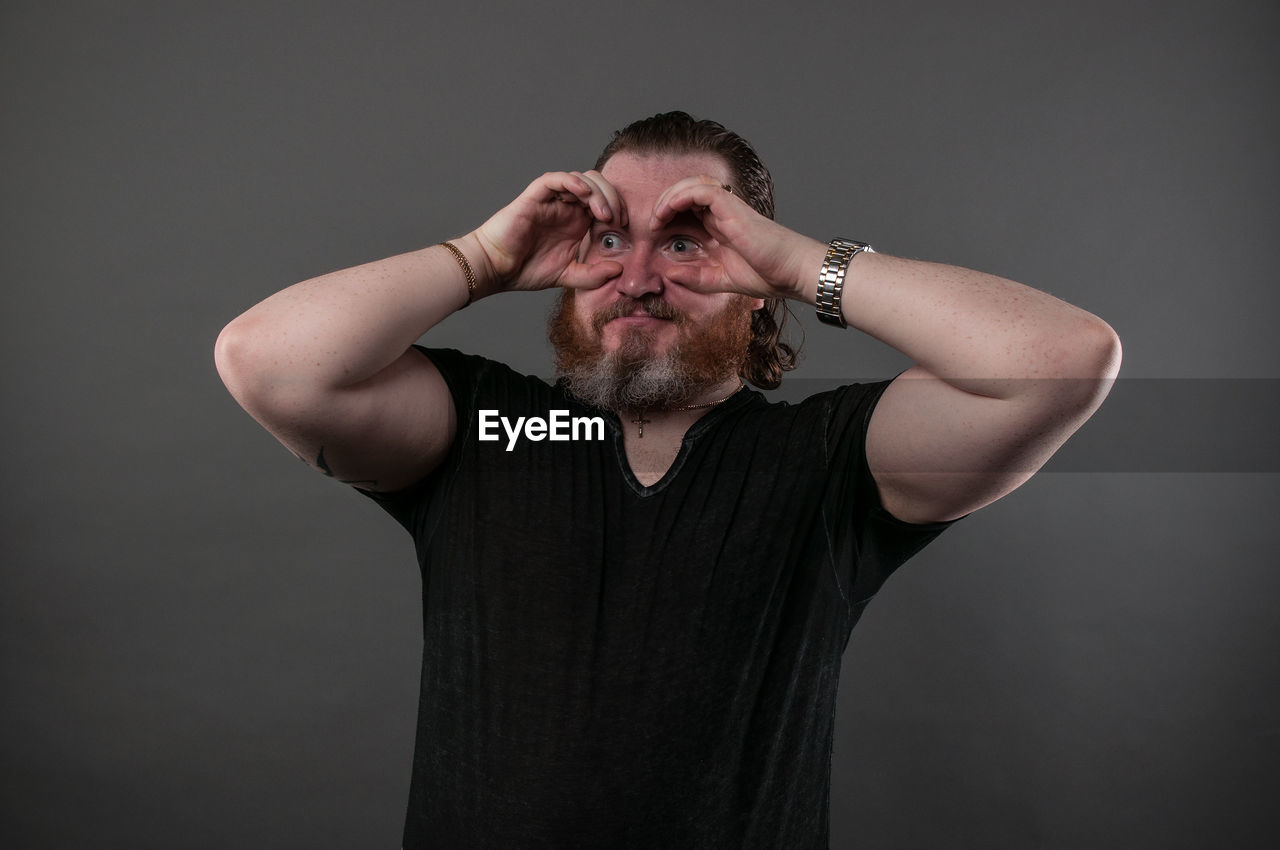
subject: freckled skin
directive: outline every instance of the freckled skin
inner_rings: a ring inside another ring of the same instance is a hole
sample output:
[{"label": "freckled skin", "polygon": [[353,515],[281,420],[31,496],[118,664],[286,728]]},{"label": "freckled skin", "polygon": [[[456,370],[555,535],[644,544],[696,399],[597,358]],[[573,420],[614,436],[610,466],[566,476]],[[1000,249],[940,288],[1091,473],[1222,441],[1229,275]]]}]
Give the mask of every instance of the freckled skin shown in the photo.
[{"label": "freckled skin", "polygon": [[[457,430],[456,411],[443,379],[430,363],[408,355],[409,345],[474,297],[557,286],[576,290],[575,308],[588,317],[619,297],[660,296],[697,325],[716,315],[731,296],[789,299],[813,306],[826,245],[761,216],[725,188],[727,169],[709,155],[636,155],[623,152],[597,172],[547,172],[478,229],[452,241],[475,274],[474,293],[457,259],[445,248],[431,247],[299,283],[259,303],[223,329],[216,351],[219,371],[235,398],[286,445],[306,458],[324,452],[325,466],[337,476],[393,488],[414,482],[443,458]],[[863,252],[850,261],[840,305],[847,325],[898,350],[916,365],[893,381],[876,406],[867,437],[867,456],[885,507],[901,519],[918,522],[955,518],[999,498],[1024,482],[1101,403],[1120,364],[1120,343],[1107,323],[1044,292],[973,270]],[[646,328],[656,352],[670,348],[680,329],[657,320],[623,319],[602,327],[601,342],[609,349],[622,344],[627,326]],[[645,452],[669,436],[677,441],[692,419],[646,410]],[[705,391],[708,400],[734,388],[731,379]],[[595,240],[604,229],[624,237],[623,245]],[[589,228],[593,232],[584,257],[579,254]],[[853,373],[857,364],[834,364]]]}]

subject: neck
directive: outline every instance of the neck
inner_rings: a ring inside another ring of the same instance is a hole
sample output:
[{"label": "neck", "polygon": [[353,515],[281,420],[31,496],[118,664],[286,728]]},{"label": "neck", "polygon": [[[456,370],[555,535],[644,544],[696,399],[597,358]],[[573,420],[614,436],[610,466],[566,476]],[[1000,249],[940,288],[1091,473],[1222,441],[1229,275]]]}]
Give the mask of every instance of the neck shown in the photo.
[{"label": "neck", "polygon": [[726,378],[718,384],[712,386],[681,404],[673,406],[669,411],[674,412],[679,408],[699,407],[703,405],[714,405],[726,400],[744,386],[743,382],[736,374]]},{"label": "neck", "polygon": [[735,374],[699,393],[682,404],[663,409],[634,409],[618,411],[626,436],[638,438],[683,437],[684,433],[699,419],[743,389],[745,383]]}]

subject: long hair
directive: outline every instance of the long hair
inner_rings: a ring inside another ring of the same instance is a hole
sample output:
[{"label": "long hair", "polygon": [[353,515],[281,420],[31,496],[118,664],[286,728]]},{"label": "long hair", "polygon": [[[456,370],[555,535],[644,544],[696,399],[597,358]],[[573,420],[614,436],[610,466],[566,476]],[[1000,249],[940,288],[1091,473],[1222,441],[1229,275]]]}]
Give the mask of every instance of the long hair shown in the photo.
[{"label": "long hair", "polygon": [[[671,111],[636,121],[616,132],[595,163],[595,170],[600,170],[613,155],[622,152],[679,154],[690,153],[709,153],[719,156],[729,167],[734,192],[761,215],[773,220],[775,212],[772,176],[747,140],[715,121],[695,119],[683,111]],[[782,340],[782,332],[791,313],[783,298],[771,298],[751,315],[751,338],[741,376],[746,381],[762,389],[773,389],[780,385],[783,373],[796,367],[799,349]]]}]

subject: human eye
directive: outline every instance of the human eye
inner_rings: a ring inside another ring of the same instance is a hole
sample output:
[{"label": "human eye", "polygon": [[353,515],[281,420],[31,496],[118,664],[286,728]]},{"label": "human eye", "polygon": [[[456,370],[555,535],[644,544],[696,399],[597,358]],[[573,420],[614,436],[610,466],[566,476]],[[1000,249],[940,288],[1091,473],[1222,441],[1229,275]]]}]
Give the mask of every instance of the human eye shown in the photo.
[{"label": "human eye", "polygon": [[670,252],[679,255],[690,255],[696,253],[701,247],[697,241],[687,237],[675,237],[668,242]]},{"label": "human eye", "polygon": [[597,240],[598,244],[603,250],[610,251],[620,250],[623,246],[623,241],[619,235],[615,233],[607,232],[599,236]]}]

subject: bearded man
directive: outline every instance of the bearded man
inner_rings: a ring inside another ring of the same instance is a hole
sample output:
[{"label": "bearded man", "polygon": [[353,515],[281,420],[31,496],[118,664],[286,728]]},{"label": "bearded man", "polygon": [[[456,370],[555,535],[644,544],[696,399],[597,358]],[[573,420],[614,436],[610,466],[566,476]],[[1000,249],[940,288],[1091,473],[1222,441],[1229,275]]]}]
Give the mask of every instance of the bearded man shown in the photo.
[{"label": "bearded man", "polygon": [[[1119,342],[1104,321],[1039,291],[975,271],[885,256],[854,240],[815,241],[774,222],[770,176],[748,143],[718,124],[668,112],[618,132],[592,171],[546,173],[477,230],[447,243],[296,284],[254,307],[225,328],[216,347],[218,367],[235,399],[297,455],[378,501],[413,535],[423,576],[425,649],[405,848],[818,848],[827,846],[831,746],[841,653],[862,610],[890,573],[953,521],[1001,497],[1029,478],[1101,402],[1119,364]],[[792,405],[771,403],[745,384],[774,388],[795,358],[778,331],[787,300],[816,306],[820,320],[871,334],[908,355],[916,365],[892,381],[845,386]],[[437,322],[479,297],[554,287],[564,289],[549,328],[561,379],[553,385],[480,357],[413,344]],[[558,411],[605,420],[604,440],[484,439],[481,411],[527,422]]]}]

